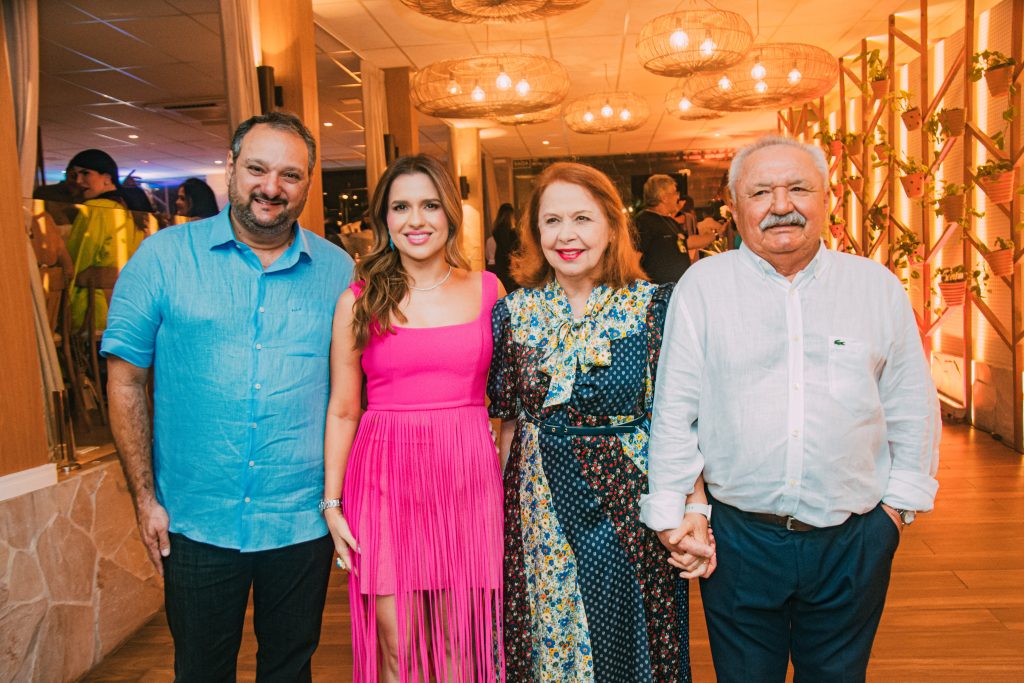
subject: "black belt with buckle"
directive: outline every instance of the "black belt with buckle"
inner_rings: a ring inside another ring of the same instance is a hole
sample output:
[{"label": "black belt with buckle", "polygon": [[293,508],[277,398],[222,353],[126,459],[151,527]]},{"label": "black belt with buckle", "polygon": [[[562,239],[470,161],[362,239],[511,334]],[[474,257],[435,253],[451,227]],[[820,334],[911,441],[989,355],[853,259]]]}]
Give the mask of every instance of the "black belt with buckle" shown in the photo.
[{"label": "black belt with buckle", "polygon": [[524,408],[522,413],[526,419],[536,425],[544,433],[554,435],[588,436],[611,435],[634,433],[646,424],[647,420],[646,416],[640,417],[625,423],[615,425],[579,426],[559,425],[543,421],[537,418]]},{"label": "black belt with buckle", "polygon": [[776,515],[768,513],[760,513],[740,511],[744,515],[755,520],[777,526],[783,527],[790,531],[803,532],[816,530],[820,528],[801,521],[791,516]]}]

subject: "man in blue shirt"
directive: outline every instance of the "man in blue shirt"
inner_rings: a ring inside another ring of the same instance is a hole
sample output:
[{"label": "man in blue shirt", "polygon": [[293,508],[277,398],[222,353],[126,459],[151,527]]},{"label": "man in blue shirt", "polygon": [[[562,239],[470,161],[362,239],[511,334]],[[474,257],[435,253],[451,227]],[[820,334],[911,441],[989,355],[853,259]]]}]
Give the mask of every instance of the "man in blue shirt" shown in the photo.
[{"label": "man in blue shirt", "polygon": [[[316,154],[314,137],[294,115],[273,112],[244,122],[235,132],[226,164],[230,206],[216,216],[165,230],[145,240],[123,270],[114,292],[101,352],[109,359],[108,390],[112,429],[135,506],[142,539],[165,584],[166,612],[175,647],[175,672],[177,681],[233,680],[250,588],[253,594],[258,680],[310,681],[310,659],[318,643],[333,546],[317,506],[323,492],[323,437],[328,391],[331,326],[336,301],[351,279],[352,261],[342,250],[298,226],[297,219],[306,201]],[[146,388],[149,367],[154,369],[154,411],[151,431]]]}]

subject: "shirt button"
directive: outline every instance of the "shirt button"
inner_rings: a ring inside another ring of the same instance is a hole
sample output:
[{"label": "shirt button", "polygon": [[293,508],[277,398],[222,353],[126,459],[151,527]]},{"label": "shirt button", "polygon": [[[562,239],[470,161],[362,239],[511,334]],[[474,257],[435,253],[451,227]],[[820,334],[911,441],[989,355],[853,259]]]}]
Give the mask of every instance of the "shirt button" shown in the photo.
[{"label": "shirt button", "polygon": [[259,310],[260,313],[264,313],[265,312],[265,308],[262,306],[260,306],[258,310]]},{"label": "shirt button", "polygon": [[254,389],[259,390],[263,387],[262,386],[259,382],[254,385]]},{"label": "shirt button", "polygon": [[250,460],[248,463],[249,467],[254,467],[255,463],[253,460]]},{"label": "shirt button", "polygon": [[257,423],[254,422],[250,424],[250,426],[252,429],[256,429],[257,427]]},{"label": "shirt button", "polygon": [[800,433],[799,430],[793,430],[792,433],[792,437],[795,438],[799,438]]},{"label": "shirt button", "polygon": [[797,485],[797,481],[795,479],[791,479],[787,482],[790,487],[794,487]]},{"label": "shirt button", "polygon": [[[793,385],[793,389],[794,391],[798,391],[800,390],[800,386],[798,383]],[[259,385],[257,385],[257,388],[259,388]]]},{"label": "shirt button", "polygon": [[790,339],[795,342],[799,342],[800,340],[800,339],[799,335],[795,335]]},{"label": "shirt button", "polygon": [[254,345],[256,350],[261,350],[262,348],[262,344],[258,343]]},{"label": "shirt button", "polygon": [[245,503],[250,503],[251,501],[250,497],[245,497],[244,500]]}]

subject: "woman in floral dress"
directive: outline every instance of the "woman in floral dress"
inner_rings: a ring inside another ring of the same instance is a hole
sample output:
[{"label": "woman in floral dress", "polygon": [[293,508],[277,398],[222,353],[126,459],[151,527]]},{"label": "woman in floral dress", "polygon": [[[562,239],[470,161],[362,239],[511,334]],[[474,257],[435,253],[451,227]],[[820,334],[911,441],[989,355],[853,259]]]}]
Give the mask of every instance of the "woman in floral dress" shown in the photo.
[{"label": "woman in floral dress", "polygon": [[[532,681],[689,681],[687,582],[678,578],[656,534],[642,525],[637,504],[647,488],[647,438],[662,329],[672,285],[655,286],[644,279],[620,197],[609,179],[597,170],[575,163],[556,163],[544,171],[538,179],[521,233],[522,247],[513,264],[513,274],[524,286],[493,307],[494,351],[488,383],[491,416],[503,419],[500,445],[505,464],[505,658],[509,683]],[[701,485],[686,502],[706,502]],[[704,518],[699,537],[711,558]],[[711,561],[686,576],[706,575]]]}]

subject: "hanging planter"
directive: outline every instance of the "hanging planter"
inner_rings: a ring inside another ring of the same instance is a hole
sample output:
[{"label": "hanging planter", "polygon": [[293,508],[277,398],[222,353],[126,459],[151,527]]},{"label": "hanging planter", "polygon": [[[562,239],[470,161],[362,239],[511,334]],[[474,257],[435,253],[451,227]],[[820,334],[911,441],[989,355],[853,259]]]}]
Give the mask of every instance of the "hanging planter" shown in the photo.
[{"label": "hanging planter", "polygon": [[879,143],[875,144],[873,149],[880,162],[888,162],[890,153],[890,147],[885,143]]},{"label": "hanging planter", "polygon": [[939,114],[939,120],[946,133],[949,137],[959,137],[964,133],[966,118],[965,110],[962,108],[952,108],[950,109],[943,109]]},{"label": "hanging planter", "polygon": [[[1015,176],[1015,171],[1012,167],[1008,168],[1008,162],[993,162],[979,167],[977,171],[977,183],[984,191],[989,200],[996,204],[1009,204],[1012,200]],[[990,171],[995,168],[995,172]]]},{"label": "hanging planter", "polygon": [[941,197],[938,201],[940,211],[946,223],[951,223],[956,222],[963,218],[965,205],[965,198],[963,194],[954,194],[947,196]]},{"label": "hanging planter", "polygon": [[889,89],[889,78],[879,80],[875,80],[871,82],[872,93],[875,100],[879,100],[885,97]]},{"label": "hanging planter", "polygon": [[851,176],[847,178],[847,183],[850,189],[857,194],[860,194],[863,188],[863,177],[859,176]]},{"label": "hanging planter", "polygon": [[914,106],[901,114],[901,117],[908,131],[913,131],[919,129],[923,121],[923,117],[920,107]]},{"label": "hanging planter", "polygon": [[1011,75],[1013,71],[1012,67],[1013,63],[1007,63],[996,66],[989,67],[985,72],[985,79],[990,95],[994,97],[1000,97],[1005,95],[1009,92]]},{"label": "hanging planter", "polygon": [[837,223],[830,223],[830,231],[833,237],[838,240],[842,239],[845,235],[845,224],[841,222]]},{"label": "hanging planter", "polygon": [[923,195],[925,172],[914,172],[900,177],[901,183],[907,196],[912,199],[919,198]]},{"label": "hanging planter", "polygon": [[944,301],[947,307],[958,307],[964,304],[966,293],[966,281],[961,280],[952,282],[939,282],[938,286]]},{"label": "hanging planter", "polygon": [[833,158],[839,158],[842,154],[844,148],[844,144],[842,140],[833,140],[827,144],[829,144],[829,149],[830,153]]},{"label": "hanging planter", "polygon": [[847,154],[851,156],[856,156],[861,154],[863,147],[861,137],[856,134],[852,134],[847,137],[845,145]]},{"label": "hanging planter", "polygon": [[990,251],[984,254],[984,256],[990,267],[993,275],[1004,277],[1009,276],[1013,273],[1014,260],[1013,247]]},{"label": "hanging planter", "polygon": [[843,186],[839,183],[835,183],[830,186],[833,195],[837,200],[842,196],[843,192]]}]

